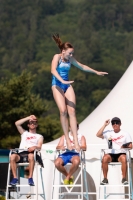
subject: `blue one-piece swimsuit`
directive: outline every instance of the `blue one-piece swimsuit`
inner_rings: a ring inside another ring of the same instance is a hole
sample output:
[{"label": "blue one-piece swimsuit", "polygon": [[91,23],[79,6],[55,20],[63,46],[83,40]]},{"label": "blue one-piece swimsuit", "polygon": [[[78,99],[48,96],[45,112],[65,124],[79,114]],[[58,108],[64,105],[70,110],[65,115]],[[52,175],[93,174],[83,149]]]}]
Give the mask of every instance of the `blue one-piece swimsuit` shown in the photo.
[{"label": "blue one-piece swimsuit", "polygon": [[[56,69],[59,75],[60,75],[63,80],[67,81],[69,80],[68,78],[69,72],[71,65],[70,61],[66,62],[63,62],[61,58],[59,61],[59,63]],[[70,84],[64,84],[59,81],[53,74],[52,76],[52,86],[55,85],[61,88],[64,92],[65,94],[66,90],[70,87]]]}]

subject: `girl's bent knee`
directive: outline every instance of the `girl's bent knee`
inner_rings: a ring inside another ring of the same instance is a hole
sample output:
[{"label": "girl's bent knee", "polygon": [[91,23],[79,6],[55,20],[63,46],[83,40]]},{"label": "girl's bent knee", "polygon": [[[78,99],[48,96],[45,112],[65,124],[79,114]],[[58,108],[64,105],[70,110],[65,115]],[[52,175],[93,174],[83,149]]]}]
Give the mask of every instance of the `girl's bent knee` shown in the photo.
[{"label": "girl's bent knee", "polygon": [[64,111],[60,111],[60,116],[65,116],[66,118],[67,114],[67,111],[66,110]]}]

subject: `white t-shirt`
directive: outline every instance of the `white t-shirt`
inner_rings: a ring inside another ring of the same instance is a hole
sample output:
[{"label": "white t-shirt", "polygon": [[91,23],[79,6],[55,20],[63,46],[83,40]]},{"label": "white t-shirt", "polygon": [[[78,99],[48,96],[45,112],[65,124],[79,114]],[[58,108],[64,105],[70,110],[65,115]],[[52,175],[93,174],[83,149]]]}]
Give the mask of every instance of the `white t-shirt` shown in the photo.
[{"label": "white t-shirt", "polygon": [[122,145],[127,143],[132,142],[132,141],[131,137],[129,133],[122,130],[121,130],[117,133],[114,132],[114,130],[108,130],[103,132],[103,136],[107,141],[108,144],[108,139],[111,138],[112,140],[112,149],[110,149],[106,150],[106,153],[118,154],[119,153],[126,153],[126,150],[122,149],[121,147]]},{"label": "white t-shirt", "polygon": [[37,146],[38,142],[38,140],[42,137],[44,137],[42,135],[35,133],[31,133],[27,131],[26,131],[22,134],[21,135],[21,142],[19,147],[20,149],[24,149],[27,150],[28,148],[33,146]]}]

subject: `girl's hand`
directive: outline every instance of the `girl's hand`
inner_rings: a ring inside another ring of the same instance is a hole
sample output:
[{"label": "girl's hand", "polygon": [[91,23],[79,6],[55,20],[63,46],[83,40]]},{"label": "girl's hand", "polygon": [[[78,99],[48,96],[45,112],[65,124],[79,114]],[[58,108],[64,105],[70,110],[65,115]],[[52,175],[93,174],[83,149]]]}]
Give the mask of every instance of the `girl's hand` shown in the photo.
[{"label": "girl's hand", "polygon": [[107,74],[109,73],[105,72],[101,72],[97,71],[96,74],[102,76],[106,75]]},{"label": "girl's hand", "polygon": [[62,83],[65,84],[70,84],[74,82],[75,81],[64,81],[63,79]]}]

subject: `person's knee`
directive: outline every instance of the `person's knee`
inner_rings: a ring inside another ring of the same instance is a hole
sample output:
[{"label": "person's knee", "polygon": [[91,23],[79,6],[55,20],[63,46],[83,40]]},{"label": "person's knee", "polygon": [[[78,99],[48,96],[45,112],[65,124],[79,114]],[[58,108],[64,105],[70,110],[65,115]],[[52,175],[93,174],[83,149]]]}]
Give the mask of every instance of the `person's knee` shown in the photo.
[{"label": "person's knee", "polygon": [[76,165],[74,166],[79,166],[80,162],[80,158],[74,158],[72,162],[72,164]]},{"label": "person's knee", "polygon": [[12,154],[10,157],[10,162],[16,162],[17,156],[19,155],[15,154]]},{"label": "person's knee", "polygon": [[59,163],[58,159],[57,158],[54,162],[56,168],[57,167],[60,165],[60,161]]},{"label": "person's knee", "polygon": [[29,154],[28,155],[28,160],[29,162],[34,161],[34,155],[35,154],[31,153]]},{"label": "person's knee", "polygon": [[76,115],[75,108],[69,108],[68,113],[70,117],[73,116],[75,116]]},{"label": "person's knee", "polygon": [[67,116],[67,109],[65,108],[66,109],[61,109],[60,111],[60,115],[63,116]]},{"label": "person's knee", "polygon": [[126,155],[121,155],[119,160],[120,162],[125,164],[126,163],[127,163]]},{"label": "person's knee", "polygon": [[62,165],[61,161],[57,158],[54,162],[56,168],[57,168]]},{"label": "person's knee", "polygon": [[110,160],[110,156],[108,155],[104,155],[102,159],[102,163],[108,163],[112,160]]}]

